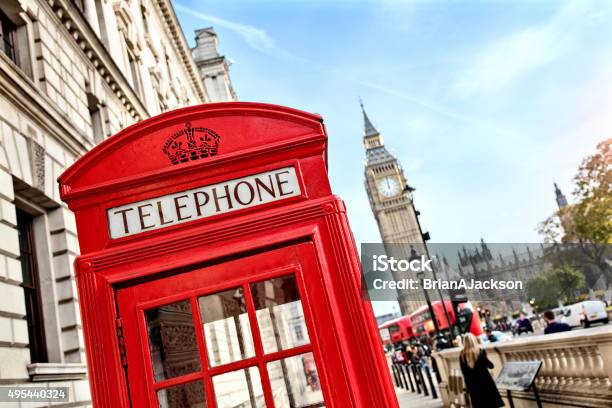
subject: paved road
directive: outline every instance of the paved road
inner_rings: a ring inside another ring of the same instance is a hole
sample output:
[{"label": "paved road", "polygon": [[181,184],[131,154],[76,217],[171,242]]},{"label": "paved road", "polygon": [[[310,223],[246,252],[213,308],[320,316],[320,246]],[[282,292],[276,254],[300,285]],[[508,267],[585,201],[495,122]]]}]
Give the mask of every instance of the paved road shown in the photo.
[{"label": "paved road", "polygon": [[407,391],[400,388],[396,388],[396,391],[401,408],[440,408],[443,406],[440,399],[435,399],[435,400],[430,397],[426,397],[420,394]]}]

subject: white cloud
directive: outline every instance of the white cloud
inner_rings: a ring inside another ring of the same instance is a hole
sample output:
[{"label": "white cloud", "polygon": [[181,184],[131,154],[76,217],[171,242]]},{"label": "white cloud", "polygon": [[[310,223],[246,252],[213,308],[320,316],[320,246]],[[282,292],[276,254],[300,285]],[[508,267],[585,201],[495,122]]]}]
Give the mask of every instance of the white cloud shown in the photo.
[{"label": "white cloud", "polygon": [[396,88],[393,88],[370,82],[362,81],[357,83],[363,86],[386,94],[394,97],[408,101],[424,108],[440,116],[481,129],[503,136],[513,137],[513,133],[505,129],[488,122],[481,118],[460,112],[452,109],[442,104],[429,101],[400,90]]},{"label": "white cloud", "polygon": [[262,51],[269,51],[275,49],[275,43],[265,30],[246,24],[239,23],[196,11],[179,3],[174,3],[174,8],[190,16],[207,22],[217,27],[222,27],[238,34],[246,41],[248,45],[255,49]]},{"label": "white cloud", "polygon": [[216,27],[222,27],[239,35],[252,48],[256,50],[275,57],[287,60],[310,64],[314,66],[323,67],[305,58],[296,55],[276,45],[274,39],[263,29],[254,26],[233,21],[200,12],[179,3],[172,3],[175,9],[185,14],[214,25]]},{"label": "white cloud", "polygon": [[503,88],[516,79],[537,68],[552,62],[561,56],[571,51],[577,45],[580,29],[586,20],[597,17],[589,8],[587,1],[570,1],[565,4],[546,22],[542,24],[528,27],[497,40],[489,45],[476,56],[473,61],[459,76],[451,86],[451,93],[456,97],[466,98],[476,94],[494,92]]},{"label": "white cloud", "polygon": [[[354,83],[416,104],[439,115],[462,122],[486,128],[500,134],[506,133],[501,129],[495,128],[477,118],[454,111],[442,105],[425,100],[397,89],[366,81],[356,81],[344,76],[344,72],[336,72],[327,65],[321,64],[294,54],[276,45],[274,39],[263,29],[250,25],[232,21],[197,11],[180,3],[174,3],[174,8],[182,13],[209,23],[229,30],[241,36],[250,47],[264,53],[288,60],[307,64],[312,68],[322,73],[333,74],[342,80]],[[389,4],[397,5],[394,0],[390,0]]]}]

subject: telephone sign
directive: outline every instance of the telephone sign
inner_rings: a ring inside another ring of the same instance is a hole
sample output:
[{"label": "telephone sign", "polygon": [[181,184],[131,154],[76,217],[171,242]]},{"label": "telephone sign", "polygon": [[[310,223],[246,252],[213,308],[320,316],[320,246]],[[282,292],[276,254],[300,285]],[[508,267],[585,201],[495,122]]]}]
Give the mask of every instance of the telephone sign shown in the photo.
[{"label": "telephone sign", "polygon": [[300,188],[294,167],[285,168],[266,172],[189,190],[112,208],[107,211],[111,238],[118,238],[160,228],[245,208],[300,195]]},{"label": "telephone sign", "polygon": [[252,407],[336,407],[391,408],[398,406],[370,303],[362,299],[359,261],[343,202],[332,194],[327,175],[327,136],[320,116],[274,105],[237,102],[201,105],[169,112],[131,126],[93,148],[59,177],[61,197],[75,213],[81,253],[75,264],[93,403],[94,407]]}]

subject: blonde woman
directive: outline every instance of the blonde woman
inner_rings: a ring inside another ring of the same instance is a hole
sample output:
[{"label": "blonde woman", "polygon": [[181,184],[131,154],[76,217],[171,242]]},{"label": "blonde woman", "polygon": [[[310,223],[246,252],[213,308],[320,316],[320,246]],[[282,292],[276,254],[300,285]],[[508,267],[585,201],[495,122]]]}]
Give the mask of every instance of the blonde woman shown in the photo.
[{"label": "blonde woman", "polygon": [[460,365],[467,389],[469,393],[473,408],[490,408],[503,407],[504,405],[498,390],[488,370],[494,367],[493,363],[487,358],[485,351],[481,349],[477,337],[468,332],[463,338],[463,348],[460,354]]}]

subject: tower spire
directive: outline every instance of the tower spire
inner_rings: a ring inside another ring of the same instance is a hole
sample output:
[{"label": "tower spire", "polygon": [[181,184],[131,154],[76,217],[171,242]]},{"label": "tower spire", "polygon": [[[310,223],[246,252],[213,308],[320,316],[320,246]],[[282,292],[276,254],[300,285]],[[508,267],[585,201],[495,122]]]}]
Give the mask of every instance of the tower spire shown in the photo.
[{"label": "tower spire", "polygon": [[567,199],[558,186],[556,182],[554,184],[555,189],[556,201],[558,205],[559,209],[560,209],[567,206],[568,204]]},{"label": "tower spire", "polygon": [[360,97],[360,105],[362,110],[364,122],[364,134],[367,138],[367,136],[378,135],[379,133],[378,131],[371,122],[366,112],[364,107],[363,102]]}]

